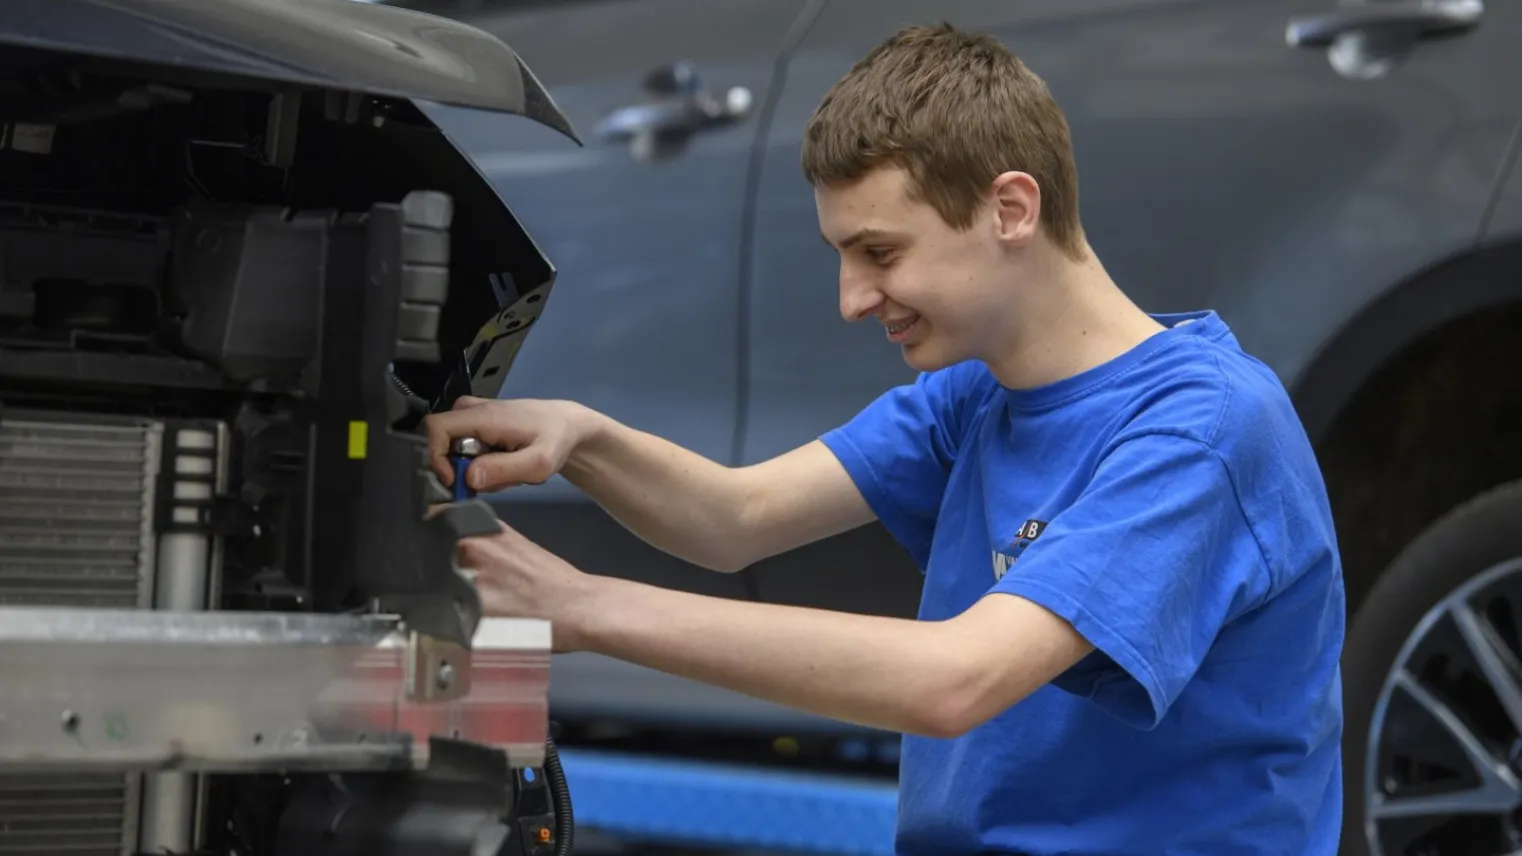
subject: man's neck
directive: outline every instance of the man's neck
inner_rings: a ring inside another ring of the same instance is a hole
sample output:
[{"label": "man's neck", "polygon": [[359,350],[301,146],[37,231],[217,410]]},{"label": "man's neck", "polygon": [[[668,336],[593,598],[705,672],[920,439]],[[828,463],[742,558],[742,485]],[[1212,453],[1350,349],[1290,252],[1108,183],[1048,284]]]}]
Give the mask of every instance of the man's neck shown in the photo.
[{"label": "man's neck", "polygon": [[1112,279],[1090,249],[1086,260],[1078,263],[1064,258],[1048,263],[1040,293],[1032,294],[1029,309],[1014,321],[1020,328],[1002,340],[1010,346],[986,359],[992,371],[1003,386],[1017,390],[1050,384],[1099,366],[1118,357],[1165,329],[1130,300]]}]

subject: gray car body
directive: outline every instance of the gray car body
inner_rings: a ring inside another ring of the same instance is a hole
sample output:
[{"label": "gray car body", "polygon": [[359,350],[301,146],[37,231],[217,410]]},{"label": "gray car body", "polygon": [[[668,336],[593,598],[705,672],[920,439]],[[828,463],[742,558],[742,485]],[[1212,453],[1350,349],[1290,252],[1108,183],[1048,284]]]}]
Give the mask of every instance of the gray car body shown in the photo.
[{"label": "gray car body", "polygon": [[[572,398],[729,465],[755,463],[815,438],[912,373],[875,324],[844,325],[837,310],[837,256],[819,238],[812,193],[798,169],[802,128],[826,89],[868,49],[904,23],[943,20],[996,33],[1045,78],[1069,115],[1080,167],[1083,215],[1091,241],[1116,279],[1150,312],[1214,308],[1232,325],[1244,346],[1279,373],[1318,443],[1341,408],[1389,358],[1424,333],[1476,308],[1519,299],[1522,282],[1487,269],[1461,273],[1469,259],[1522,237],[1522,176],[1507,173],[1522,112],[1522,5],[1491,3],[1474,29],[1416,44],[1382,75],[1367,77],[1338,67],[1327,50],[1288,45],[1285,32],[1292,16],[1333,12],[1333,0],[945,0],[935,4],[899,0],[568,0],[556,3],[487,3],[468,20],[515,46],[587,142],[580,150],[542,127],[456,112],[438,117],[527,225],[560,272],[555,302],[522,352],[503,396]],[[713,594],[903,615],[915,608],[919,574],[876,526],[776,558],[735,576],[685,566],[637,542],[564,481],[494,496],[501,516],[587,569]],[[585,654],[558,661],[552,688],[560,716],[803,729],[841,726]],[[651,161],[632,157],[629,145],[593,133],[606,116],[639,101],[645,75],[678,60],[691,62],[715,94],[747,86],[755,107],[743,120],[694,133],[677,155]]]}]

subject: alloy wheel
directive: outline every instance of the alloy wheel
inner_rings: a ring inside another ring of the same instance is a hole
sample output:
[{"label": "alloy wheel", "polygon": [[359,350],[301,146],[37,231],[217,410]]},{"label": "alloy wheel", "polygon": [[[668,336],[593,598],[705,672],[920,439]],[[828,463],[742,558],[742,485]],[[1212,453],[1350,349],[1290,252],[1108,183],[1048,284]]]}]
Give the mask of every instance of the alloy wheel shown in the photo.
[{"label": "alloy wheel", "polygon": [[1365,833],[1372,856],[1522,856],[1522,557],[1477,574],[1430,609],[1416,625],[1395,659],[1373,709],[1364,779]]}]

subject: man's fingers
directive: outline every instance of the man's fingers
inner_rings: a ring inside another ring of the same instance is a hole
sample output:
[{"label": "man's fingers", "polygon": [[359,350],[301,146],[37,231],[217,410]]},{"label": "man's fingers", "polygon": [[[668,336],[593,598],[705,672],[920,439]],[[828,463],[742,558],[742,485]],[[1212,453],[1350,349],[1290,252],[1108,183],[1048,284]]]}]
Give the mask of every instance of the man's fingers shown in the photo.
[{"label": "man's fingers", "polygon": [[496,538],[500,544],[505,545],[517,542],[523,542],[527,540],[521,533],[509,526],[506,522],[499,519],[498,522],[499,530],[498,534],[492,537]]},{"label": "man's fingers", "polygon": [[467,479],[471,487],[480,490],[489,490],[524,484],[541,484],[554,475],[554,465],[542,443],[534,443],[520,449],[486,454],[474,460],[467,471]]},{"label": "man's fingers", "polygon": [[453,484],[453,472],[447,459],[451,440],[460,437],[482,437],[490,427],[490,411],[477,408],[473,409],[448,411],[430,415],[424,420],[430,465],[446,486]]},{"label": "man's fingers", "polygon": [[445,458],[452,438],[451,428],[454,421],[449,413],[428,415],[422,422],[426,435],[429,463],[446,486],[452,482],[452,474]]},{"label": "man's fingers", "polygon": [[555,464],[534,435],[530,426],[526,427],[506,409],[486,406],[496,401],[465,395],[456,402],[455,409],[430,415],[424,421],[431,467],[446,487],[454,483],[454,471],[447,458],[451,441],[461,437],[474,437],[506,451],[479,456],[470,466],[466,476],[471,487],[477,490],[492,490],[520,484],[539,484],[554,475]]},{"label": "man's fingers", "polygon": [[497,555],[498,549],[492,540],[492,536],[478,536],[461,539],[457,544],[456,552],[458,564],[477,570],[481,570]]},{"label": "man's fingers", "polygon": [[460,539],[457,543],[456,556],[461,564],[479,570],[489,570],[494,566],[499,566],[509,561],[513,551],[510,546],[514,539],[522,540],[522,536],[499,520],[499,530],[496,534],[474,536]]}]

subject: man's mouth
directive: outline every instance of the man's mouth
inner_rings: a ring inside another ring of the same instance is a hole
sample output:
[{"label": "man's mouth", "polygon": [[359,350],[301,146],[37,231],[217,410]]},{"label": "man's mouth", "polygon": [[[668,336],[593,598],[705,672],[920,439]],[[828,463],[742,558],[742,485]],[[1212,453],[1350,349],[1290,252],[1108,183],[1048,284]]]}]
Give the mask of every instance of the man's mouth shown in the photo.
[{"label": "man's mouth", "polygon": [[916,315],[905,318],[885,323],[886,330],[889,338],[894,341],[899,341],[911,331],[917,324],[920,317]]}]

